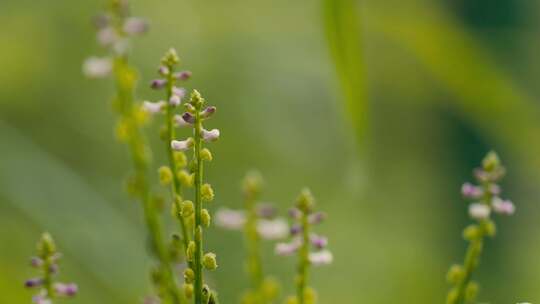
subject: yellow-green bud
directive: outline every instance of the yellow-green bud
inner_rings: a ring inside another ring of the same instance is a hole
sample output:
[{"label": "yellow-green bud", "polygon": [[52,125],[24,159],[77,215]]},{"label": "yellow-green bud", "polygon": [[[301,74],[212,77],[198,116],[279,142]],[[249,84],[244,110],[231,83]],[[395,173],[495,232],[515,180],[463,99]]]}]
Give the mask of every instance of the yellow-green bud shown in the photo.
[{"label": "yellow-green bud", "polygon": [[186,200],[181,203],[181,213],[183,217],[187,217],[191,216],[194,212],[194,205],[192,201]]},{"label": "yellow-green bud", "polygon": [[200,151],[200,155],[203,161],[212,161],[213,159],[212,153],[211,153],[209,149],[205,148]]},{"label": "yellow-green bud", "polygon": [[482,223],[482,226],[487,236],[494,237],[496,233],[496,227],[495,223],[491,220],[487,220]]},{"label": "yellow-green bud", "polygon": [[189,261],[193,261],[195,253],[196,247],[196,245],[194,241],[190,241],[188,247],[186,251],[186,259]]},{"label": "yellow-green bud", "polygon": [[163,57],[162,56],[161,63],[162,65],[170,67],[179,63],[181,61],[180,60],[175,49],[173,48],[172,48],[168,50]]},{"label": "yellow-green bud", "polygon": [[142,108],[140,107],[133,111],[133,118],[137,125],[141,126],[145,125],[148,121],[150,116],[148,112]]},{"label": "yellow-green bud", "polygon": [[203,201],[210,202],[214,199],[214,192],[210,184],[203,184],[201,188],[201,196]]},{"label": "yellow-green bud", "polygon": [[204,103],[205,101],[203,97],[201,95],[197,90],[193,90],[191,94],[190,101],[190,102],[195,108],[200,109]]},{"label": "yellow-green bud", "polygon": [[462,280],[464,278],[465,272],[462,266],[460,265],[455,264],[450,267],[450,268],[447,274],[447,281],[452,284],[456,284]]},{"label": "yellow-green bud", "polygon": [[189,174],[186,170],[180,170],[177,174],[178,178],[183,186],[188,187],[192,187],[193,185],[194,178],[193,174]]},{"label": "yellow-green bud", "polygon": [[301,211],[305,212],[309,212],[313,207],[314,203],[314,199],[312,194],[310,190],[306,188],[304,189],[303,189],[297,200],[297,206]]},{"label": "yellow-green bud", "polygon": [[305,304],[315,304],[317,300],[317,295],[316,291],[312,288],[310,287],[306,287],[306,288],[304,291],[304,296]]},{"label": "yellow-green bud", "polygon": [[201,212],[201,217],[202,225],[207,228],[208,227],[210,226],[211,221],[211,217],[207,209],[202,209]]},{"label": "yellow-green bud", "polygon": [[186,283],[190,284],[194,282],[195,276],[195,275],[194,271],[190,268],[186,268],[184,271],[184,279],[185,283]]},{"label": "yellow-green bud", "polygon": [[38,241],[37,249],[40,256],[40,257],[44,258],[49,256],[55,253],[56,249],[56,246],[54,241],[52,237],[49,233],[45,232],[46,233],[43,233],[39,242]]},{"label": "yellow-green bud", "polygon": [[205,268],[209,270],[214,270],[218,267],[216,257],[217,256],[213,253],[209,252],[209,253],[204,254],[202,263]]},{"label": "yellow-green bud", "polygon": [[130,129],[128,124],[124,121],[119,121],[116,126],[116,127],[115,131],[117,139],[121,142],[125,142],[129,139],[130,133]]},{"label": "yellow-green bud", "polygon": [[249,196],[253,196],[257,194],[261,191],[261,186],[262,188],[263,181],[262,177],[258,171],[249,171],[243,181],[242,186],[244,194]]},{"label": "yellow-green bud", "polygon": [[452,288],[449,292],[447,296],[446,304],[456,304],[458,299],[459,293],[458,295],[458,291],[456,288]]},{"label": "yellow-green bud", "polygon": [[279,280],[278,282],[275,278],[269,277],[268,277],[264,279],[264,280],[261,287],[261,291],[263,296],[267,301],[267,302],[271,302],[276,299],[279,295],[280,291],[280,287]]},{"label": "yellow-green bud", "polygon": [[483,165],[484,170],[488,171],[492,171],[500,166],[500,160],[496,152],[492,151],[490,151],[485,157],[482,162],[482,167]]},{"label": "yellow-green bud", "polygon": [[193,295],[194,291],[194,287],[193,284],[184,284],[183,287],[186,298],[191,299]]},{"label": "yellow-green bud", "polygon": [[296,297],[294,296],[290,296],[286,299],[285,303],[288,304],[298,304],[298,301]]},{"label": "yellow-green bud", "polygon": [[481,237],[482,236],[480,228],[476,225],[470,225],[466,227],[463,232],[463,237],[465,240],[472,241],[477,239]]},{"label": "yellow-green bud", "polygon": [[184,152],[180,151],[174,151],[173,155],[174,161],[178,168],[182,168],[186,166],[187,164],[187,158]]},{"label": "yellow-green bud", "polygon": [[479,285],[476,282],[472,281],[468,283],[465,290],[465,298],[466,302],[473,302],[475,299],[477,295],[479,289]]},{"label": "yellow-green bud", "polygon": [[170,184],[172,180],[173,177],[171,169],[167,166],[161,166],[158,171],[159,173],[159,178],[161,185],[165,186]]}]

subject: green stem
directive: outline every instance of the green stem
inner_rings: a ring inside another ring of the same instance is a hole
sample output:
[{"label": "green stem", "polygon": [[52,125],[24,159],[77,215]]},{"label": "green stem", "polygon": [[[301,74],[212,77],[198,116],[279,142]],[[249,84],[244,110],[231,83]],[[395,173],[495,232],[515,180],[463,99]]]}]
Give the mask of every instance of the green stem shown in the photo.
[{"label": "green stem", "polygon": [[299,253],[298,277],[297,280],[297,295],[299,304],[305,304],[305,292],[307,284],[308,272],[309,264],[309,246],[310,242],[309,237],[309,228],[308,215],[306,212],[302,212],[301,225],[302,223],[302,244]]},{"label": "green stem", "polygon": [[464,304],[467,285],[468,285],[472,278],[472,275],[478,264],[479,258],[481,253],[481,249],[483,245],[483,234],[479,240],[474,241],[469,244],[465,258],[464,269],[464,277],[458,286],[458,295],[457,299],[456,304]]},{"label": "green stem", "polygon": [[51,267],[53,263],[51,261],[51,254],[44,259],[43,268],[43,288],[47,291],[47,295],[49,299],[53,300],[55,298],[55,294],[54,292],[52,278]]},{"label": "green stem", "polygon": [[200,107],[196,107],[194,130],[194,155],[196,164],[195,177],[195,243],[196,247],[194,260],[195,266],[194,273],[195,271],[195,304],[202,304],[203,292],[202,293],[203,283],[202,257],[203,253],[203,231],[201,215],[202,211],[202,202],[201,191],[203,176],[203,169],[201,156],[202,136],[202,121],[200,115]]},{"label": "green stem", "polygon": [[128,124],[129,134],[128,144],[137,180],[138,192],[139,197],[142,202],[145,220],[153,248],[158,259],[166,275],[167,288],[175,304],[182,304],[182,297],[180,292],[176,283],[174,272],[169,262],[168,252],[163,239],[163,231],[157,210],[153,205],[150,193],[149,183],[147,177],[149,164],[146,154],[146,141],[142,132],[138,126],[133,114],[135,106],[134,99],[134,94],[135,74],[127,62],[127,58],[123,57],[118,57],[115,59],[114,72],[119,104],[119,114],[122,120]]},{"label": "green stem", "polygon": [[257,229],[257,221],[258,219],[255,207],[256,197],[255,195],[247,195],[245,202],[245,206],[247,213],[247,219],[244,230],[244,233],[246,241],[246,247],[248,254],[248,264],[247,266],[253,290],[257,293],[257,299],[261,304],[265,300],[262,294],[263,272],[260,251],[259,245],[260,243],[260,238]]}]

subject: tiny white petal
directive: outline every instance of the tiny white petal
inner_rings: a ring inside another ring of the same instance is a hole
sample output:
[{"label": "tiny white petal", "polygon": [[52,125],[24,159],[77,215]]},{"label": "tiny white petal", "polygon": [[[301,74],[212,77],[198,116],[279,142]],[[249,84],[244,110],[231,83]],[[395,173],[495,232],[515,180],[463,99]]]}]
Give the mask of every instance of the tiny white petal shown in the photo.
[{"label": "tiny white petal", "polygon": [[280,239],[287,237],[289,233],[289,227],[286,221],[280,217],[276,219],[272,220],[263,219],[259,219],[257,223],[257,230],[261,237],[265,239],[273,240]]},{"label": "tiny white petal", "polygon": [[225,208],[220,208],[216,213],[215,218],[216,216],[216,225],[226,229],[235,230],[240,230],[243,228],[246,221],[245,215],[243,211],[239,211]]},{"label": "tiny white petal", "polygon": [[181,103],[181,97],[177,95],[172,95],[169,101],[169,104],[173,106],[179,106]]},{"label": "tiny white petal", "polygon": [[489,207],[489,206],[486,205],[481,203],[474,203],[469,206],[469,215],[474,219],[480,220],[489,218],[490,212],[491,211]]},{"label": "tiny white petal", "polygon": [[511,215],[515,213],[515,206],[511,201],[507,200],[503,200],[499,197],[495,197],[492,201],[492,205],[495,212],[506,215]]},{"label": "tiny white petal", "polygon": [[143,19],[135,17],[131,17],[127,19],[126,20],[123,26],[123,30],[126,34],[131,35],[139,35],[145,33],[148,29],[148,23]]},{"label": "tiny white petal", "polygon": [[118,36],[115,29],[111,27],[107,27],[102,29],[97,33],[97,39],[100,44],[104,46],[108,46],[113,44],[118,40]]},{"label": "tiny white petal", "polygon": [[208,142],[211,141],[215,141],[219,138],[220,134],[220,131],[217,129],[213,129],[209,131],[204,129],[202,131],[202,136],[204,140]]},{"label": "tiny white petal", "polygon": [[188,138],[188,139],[182,141],[174,140],[171,141],[171,147],[173,150],[180,151],[184,151],[189,149],[193,144],[193,140],[192,138]]},{"label": "tiny white petal", "polygon": [[176,127],[183,127],[191,125],[183,119],[182,115],[176,114],[173,118],[173,120],[175,124]]},{"label": "tiny white petal", "polygon": [[142,106],[144,110],[148,112],[148,113],[155,114],[160,113],[163,108],[166,104],[164,101],[152,102],[148,101],[144,101]]},{"label": "tiny white petal", "polygon": [[323,251],[313,252],[309,254],[309,260],[313,265],[318,266],[325,265],[329,264],[333,262],[333,254],[328,250],[321,250]]},{"label": "tiny white petal", "polygon": [[111,73],[112,69],[112,61],[108,58],[91,57],[86,59],[83,65],[83,71],[84,75],[90,78],[102,78],[107,76]]},{"label": "tiny white petal", "polygon": [[275,253],[278,255],[284,256],[288,256],[293,254],[299,249],[302,244],[302,240],[299,238],[295,238],[289,243],[277,243],[275,247]]}]

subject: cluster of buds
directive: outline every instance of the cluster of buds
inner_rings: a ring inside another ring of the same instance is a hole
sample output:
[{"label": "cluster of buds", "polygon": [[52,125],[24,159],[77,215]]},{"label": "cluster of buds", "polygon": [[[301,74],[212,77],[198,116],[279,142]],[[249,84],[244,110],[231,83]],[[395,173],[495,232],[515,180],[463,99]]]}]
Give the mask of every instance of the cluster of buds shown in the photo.
[{"label": "cluster of buds", "polygon": [[51,304],[54,299],[61,297],[72,297],[77,293],[78,289],[77,285],[73,283],[62,283],[53,281],[53,277],[58,274],[59,270],[58,262],[61,257],[61,253],[57,252],[55,243],[50,234],[44,233],[39,241],[37,245],[37,256],[31,258],[31,266],[40,270],[41,274],[39,277],[28,279],[25,283],[25,287],[39,290],[37,294],[33,297],[33,303],[38,304]]},{"label": "cluster of buds", "polygon": [[[135,36],[140,36],[148,31],[148,22],[141,18],[129,16],[128,0],[113,0],[110,4],[108,10],[94,18],[94,25],[97,29],[97,40],[100,45],[108,49],[114,54],[118,56],[122,56],[129,50],[129,38]],[[113,67],[113,60],[109,57],[94,57],[87,58],[83,66],[83,71],[86,76],[90,78],[102,78],[111,74]]]},{"label": "cluster of buds", "polygon": [[478,284],[471,280],[472,273],[478,264],[483,247],[483,241],[486,236],[493,237],[496,232],[496,227],[494,222],[491,218],[492,213],[503,215],[512,215],[515,211],[515,205],[509,200],[505,200],[500,197],[501,193],[501,187],[497,184],[505,176],[505,169],[501,164],[499,158],[495,152],[489,152],[482,162],[482,166],[474,170],[474,175],[478,185],[474,185],[470,183],[465,183],[462,187],[461,192],[465,198],[473,201],[469,206],[469,215],[476,223],[470,225],[464,229],[463,236],[469,243],[468,251],[463,265],[453,265],[448,272],[447,279],[453,286],[448,294],[447,299],[447,304],[459,304],[471,302],[475,300],[478,289]]},{"label": "cluster of buds", "polygon": [[322,222],[327,216],[323,213],[314,211],[315,201],[311,193],[308,189],[304,189],[298,198],[295,207],[289,210],[289,215],[294,222],[290,229],[291,241],[287,243],[278,243],[275,248],[276,254],[286,256],[297,253],[299,259],[298,272],[296,276],[297,292],[297,296],[292,296],[287,299],[287,304],[314,304],[316,301],[316,294],[314,290],[307,286],[308,276],[308,269],[310,265],[318,266],[332,263],[333,259],[333,254],[327,249],[328,241],[326,237],[311,232],[312,226],[316,225]]}]

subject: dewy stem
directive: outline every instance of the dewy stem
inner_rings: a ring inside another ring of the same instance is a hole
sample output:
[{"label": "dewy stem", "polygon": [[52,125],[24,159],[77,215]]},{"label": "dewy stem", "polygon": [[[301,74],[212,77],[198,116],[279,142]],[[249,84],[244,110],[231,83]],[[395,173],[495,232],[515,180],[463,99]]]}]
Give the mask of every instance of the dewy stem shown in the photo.
[{"label": "dewy stem", "polygon": [[[169,164],[173,173],[172,194],[174,200],[178,197],[182,197],[181,183],[178,176],[178,171],[179,169],[175,160],[174,151],[171,146],[171,141],[175,139],[175,131],[173,123],[173,112],[174,106],[169,102],[173,94],[174,79],[173,76],[173,66],[168,66],[169,70],[167,86],[167,93],[166,121],[167,139],[165,143],[166,149],[168,156]],[[184,217],[180,215],[178,218],[182,235],[182,239],[184,248],[184,252],[187,250],[190,239]]]},{"label": "dewy stem", "polygon": [[126,57],[120,57],[115,58],[114,67],[115,85],[117,90],[120,116],[127,124],[130,131],[128,140],[128,144],[136,176],[139,197],[142,203],[146,225],[150,236],[151,242],[161,266],[166,274],[167,286],[174,303],[178,304],[182,303],[182,298],[175,279],[174,272],[169,262],[168,253],[163,238],[163,231],[156,208],[154,208],[150,192],[149,183],[147,179],[148,169],[149,166],[146,154],[146,141],[144,136],[133,117],[133,113],[135,109],[134,100],[134,95],[135,73],[128,64]]},{"label": "dewy stem", "polygon": [[203,272],[202,268],[203,242],[203,231],[201,215],[202,211],[202,200],[201,191],[203,176],[203,168],[201,156],[202,136],[202,122],[200,114],[200,105],[198,105],[195,110],[194,135],[194,156],[196,164],[195,177],[195,238],[195,255],[194,259],[195,267],[194,271],[195,273],[195,304],[202,304],[203,296]]},{"label": "dewy stem", "polygon": [[302,244],[299,253],[298,277],[297,280],[297,295],[299,304],[305,304],[305,292],[307,284],[308,271],[309,265],[309,246],[310,242],[309,237],[309,225],[308,216],[307,212],[303,211],[301,220],[302,228]]}]

